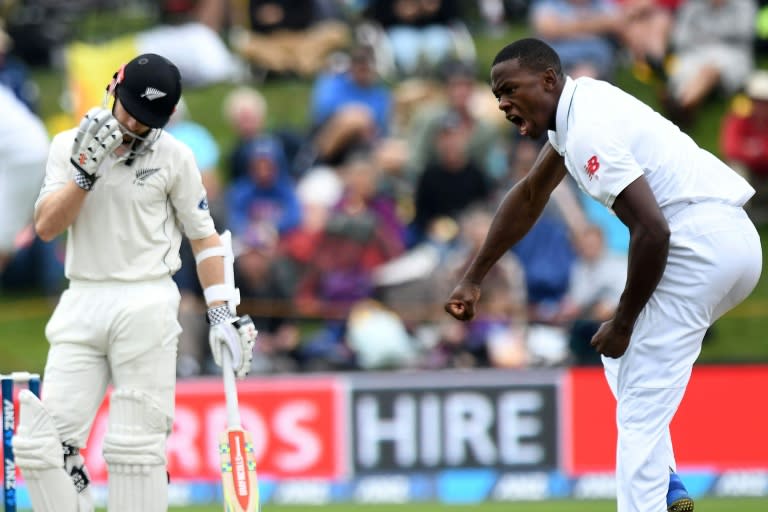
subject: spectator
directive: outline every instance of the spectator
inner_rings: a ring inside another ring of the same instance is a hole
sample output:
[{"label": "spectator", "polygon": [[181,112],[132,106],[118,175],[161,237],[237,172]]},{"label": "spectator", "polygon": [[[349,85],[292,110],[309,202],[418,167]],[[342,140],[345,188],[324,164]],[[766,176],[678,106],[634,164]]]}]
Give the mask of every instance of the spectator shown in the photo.
[{"label": "spectator", "polygon": [[674,60],[670,70],[669,90],[663,99],[669,117],[683,127],[689,126],[698,107],[714,92],[719,89],[729,97],[743,87],[754,66],[753,45],[755,34],[754,23],[756,12],[755,0],[704,0],[684,2],[679,8],[671,36]]},{"label": "spectator", "polygon": [[4,211],[0,219],[0,274],[17,249],[17,236],[20,240],[23,231],[31,224],[35,199],[39,192],[44,178],[49,142],[49,137],[43,124],[10,89],[0,84],[0,164],[0,202]]},{"label": "spectator", "polygon": [[499,133],[497,127],[480,115],[475,109],[477,96],[481,94],[490,96],[488,86],[478,84],[474,64],[456,60],[449,60],[442,67],[442,82],[444,86],[444,99],[426,105],[416,111],[408,126],[406,135],[411,147],[407,168],[407,172],[411,180],[415,183],[424,170],[427,161],[436,159],[438,152],[436,145],[436,135],[442,122],[447,114],[454,113],[459,121],[461,129],[466,132],[468,139],[467,153],[470,160],[483,169],[488,157],[499,140]]},{"label": "spectator", "polygon": [[344,185],[343,197],[329,218],[322,236],[318,241],[297,289],[296,302],[300,314],[306,317],[323,319],[319,329],[309,335],[301,349],[304,367],[312,369],[345,368],[355,367],[354,354],[346,343],[347,319],[351,309],[359,301],[371,298],[373,289],[373,271],[380,265],[401,254],[403,245],[394,227],[395,220],[391,216],[392,209],[387,200],[374,193],[378,171],[369,158],[359,155],[341,169]]},{"label": "spectator", "polygon": [[455,55],[454,44],[454,36],[450,27],[460,19],[459,4],[456,0],[371,0],[365,16],[375,21],[385,30],[392,49],[395,65],[402,76],[409,77],[430,72],[435,69],[445,60]]},{"label": "spectator", "polygon": [[233,44],[239,54],[258,69],[278,74],[295,73],[303,77],[313,76],[325,67],[330,54],[347,46],[351,37],[349,28],[345,23],[327,16],[322,10],[319,0],[250,0],[236,3],[246,6],[247,12],[236,12],[233,18],[237,20],[247,20],[247,25],[234,33]]},{"label": "spectator", "polygon": [[256,89],[246,86],[239,86],[228,93],[223,104],[223,114],[235,136],[235,144],[229,155],[227,173],[230,182],[248,174],[249,161],[252,144],[262,138],[269,140],[282,147],[276,149],[281,167],[290,170],[291,174],[295,174],[292,164],[294,152],[288,152],[286,141],[293,142],[296,136],[290,133],[269,132],[266,127],[268,109],[266,101],[261,93]]},{"label": "spectator", "polygon": [[[585,224],[582,211],[568,181],[562,181],[554,191],[541,216],[533,227],[512,249],[522,265],[526,283],[528,307],[527,351],[529,365],[551,365],[565,362],[568,356],[567,331],[563,313],[575,254],[569,234],[579,231]],[[515,183],[530,171],[542,142],[529,139],[520,139],[514,147],[510,183]]]},{"label": "spectator", "polygon": [[278,257],[278,234],[271,226],[256,224],[237,239],[238,253],[235,260],[235,279],[240,290],[243,310],[249,313],[259,334],[252,370],[259,373],[293,371],[298,370],[298,360],[299,330],[293,314],[292,301],[294,293],[295,281],[290,264],[284,259]]},{"label": "spectator", "polygon": [[[426,362],[426,367],[483,367],[518,368],[526,365],[528,360],[526,345],[527,315],[526,287],[523,269],[517,257],[511,252],[507,252],[492,269],[478,306],[479,314],[472,323],[462,324],[445,320],[443,313],[439,317],[439,341],[428,356]],[[438,281],[434,287],[438,296],[444,296],[458,277],[462,276],[471,257],[480,247],[491,224],[492,213],[484,207],[472,207],[461,215],[459,236],[456,244],[433,274]]]},{"label": "spectator", "polygon": [[600,365],[600,357],[589,344],[601,324],[613,317],[626,281],[627,267],[627,253],[617,253],[606,248],[601,227],[594,225],[590,225],[575,235],[574,247],[577,253],[577,258],[573,265],[563,318],[571,323],[569,345],[576,362],[580,364],[591,363]]},{"label": "spectator", "polygon": [[765,192],[765,186],[768,181],[768,71],[760,70],[752,73],[746,85],[746,99],[739,97],[733,101],[733,107],[724,117],[721,130],[721,148],[724,156],[731,166],[745,176],[758,191],[750,205],[752,215],[760,222],[768,221],[768,213],[761,199],[761,191]]},{"label": "spectator", "polygon": [[209,130],[203,125],[193,120],[186,102],[181,98],[165,129],[176,138],[187,145],[193,152],[197,166],[201,173],[203,184],[207,194],[208,205],[215,220],[222,224],[223,213],[220,204],[221,185],[219,177],[219,170],[220,150],[219,145]]},{"label": "spectator", "polygon": [[619,0],[622,8],[625,24],[620,34],[621,40],[627,48],[634,63],[635,76],[646,81],[653,76],[665,82],[667,77],[665,60],[668,52],[669,38],[674,18],[673,5],[664,5],[670,0]]},{"label": "spectator", "polygon": [[534,0],[531,9],[531,23],[534,33],[553,47],[560,57],[564,72],[574,78],[582,76],[604,79],[610,79],[616,66],[616,38],[624,28],[624,19],[619,8],[613,2],[606,0]]},{"label": "spectator", "polygon": [[462,128],[462,119],[456,114],[450,113],[442,118],[436,138],[436,158],[427,162],[426,168],[416,184],[415,199],[415,212],[412,224],[410,245],[417,243],[423,238],[431,222],[440,217],[446,216],[457,219],[459,214],[472,203],[487,201],[490,194],[490,188],[486,178],[480,167],[467,156],[468,135]]},{"label": "spectator", "polygon": [[260,223],[270,223],[277,229],[281,236],[298,226],[301,221],[301,210],[296,196],[295,187],[287,169],[281,166],[280,145],[271,138],[262,138],[251,143],[248,164],[248,174],[237,179],[229,185],[227,192],[228,220],[230,228],[235,236],[243,235],[252,225]]},{"label": "spectator", "polygon": [[359,46],[351,49],[348,69],[341,72],[331,71],[320,75],[316,80],[313,86],[311,101],[311,122],[313,131],[325,123],[340,110],[351,104],[364,105],[370,109],[376,126],[377,137],[388,135],[391,110],[391,94],[387,86],[380,83],[373,61],[374,56],[371,47]]},{"label": "spectator", "polygon": [[320,167],[309,170],[299,181],[295,190],[302,210],[302,222],[297,228],[287,233],[279,239],[279,252],[281,257],[292,265],[293,269],[292,273],[296,282],[300,281],[306,270],[311,264],[315,249],[323,237],[333,209],[338,203],[343,192],[343,183],[341,178],[335,170],[327,167]]}]

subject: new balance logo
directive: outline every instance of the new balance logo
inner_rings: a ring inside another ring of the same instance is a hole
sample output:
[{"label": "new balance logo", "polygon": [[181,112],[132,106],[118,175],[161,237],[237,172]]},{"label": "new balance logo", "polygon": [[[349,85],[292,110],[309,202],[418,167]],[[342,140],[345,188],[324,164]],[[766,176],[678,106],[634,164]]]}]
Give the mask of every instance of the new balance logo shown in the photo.
[{"label": "new balance logo", "polygon": [[145,91],[140,97],[146,98],[151,101],[161,98],[167,95],[166,93],[155,88],[151,87],[147,87]]},{"label": "new balance logo", "polygon": [[136,170],[134,182],[132,182],[136,185],[143,186],[148,178],[159,171],[160,171],[160,168],[141,168]]}]

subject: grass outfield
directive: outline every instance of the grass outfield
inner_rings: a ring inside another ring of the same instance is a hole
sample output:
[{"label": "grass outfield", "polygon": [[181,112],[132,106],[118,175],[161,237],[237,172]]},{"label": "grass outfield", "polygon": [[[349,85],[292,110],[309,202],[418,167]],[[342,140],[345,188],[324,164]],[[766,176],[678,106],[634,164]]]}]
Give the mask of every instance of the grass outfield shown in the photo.
[{"label": "grass outfield", "polygon": [[[457,505],[428,504],[416,503],[408,505],[367,505],[345,504],[316,507],[303,505],[299,506],[274,506],[268,505],[263,507],[263,512],[404,512],[429,512],[465,510],[470,509],[474,512],[508,512],[512,510],[516,512],[611,512],[615,511],[615,503],[611,501],[570,500],[569,501],[515,502]],[[768,499],[749,499],[745,498],[735,499],[704,499],[696,501],[696,512],[765,512],[768,508]],[[168,510],[178,512],[220,512],[223,508],[216,506],[196,507],[172,508]]]}]

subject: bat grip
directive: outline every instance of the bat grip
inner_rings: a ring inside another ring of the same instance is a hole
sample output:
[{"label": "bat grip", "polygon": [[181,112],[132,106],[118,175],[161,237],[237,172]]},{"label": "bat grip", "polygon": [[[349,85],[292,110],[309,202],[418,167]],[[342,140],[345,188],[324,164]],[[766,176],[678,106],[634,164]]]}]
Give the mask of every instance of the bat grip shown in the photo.
[{"label": "bat grip", "polygon": [[228,427],[233,428],[233,427],[240,428],[240,417],[235,376],[232,363],[232,356],[228,347],[224,346],[222,349],[222,371],[225,395]]}]

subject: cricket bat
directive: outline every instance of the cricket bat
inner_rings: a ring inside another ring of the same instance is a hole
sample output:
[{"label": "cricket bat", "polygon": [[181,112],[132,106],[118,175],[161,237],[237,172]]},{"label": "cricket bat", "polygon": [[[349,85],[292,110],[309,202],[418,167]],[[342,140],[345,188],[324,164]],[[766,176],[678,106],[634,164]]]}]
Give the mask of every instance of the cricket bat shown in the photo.
[{"label": "cricket bat", "polygon": [[227,429],[219,435],[219,447],[222,482],[223,501],[225,512],[256,512],[260,510],[258,485],[254,447],[251,434],[241,427],[236,385],[231,356],[226,347],[222,347],[222,367],[227,413]]}]

